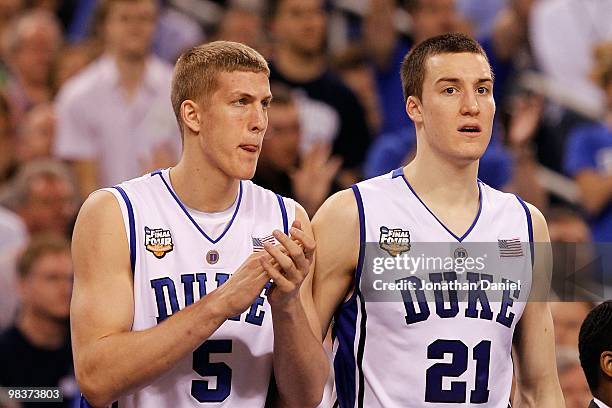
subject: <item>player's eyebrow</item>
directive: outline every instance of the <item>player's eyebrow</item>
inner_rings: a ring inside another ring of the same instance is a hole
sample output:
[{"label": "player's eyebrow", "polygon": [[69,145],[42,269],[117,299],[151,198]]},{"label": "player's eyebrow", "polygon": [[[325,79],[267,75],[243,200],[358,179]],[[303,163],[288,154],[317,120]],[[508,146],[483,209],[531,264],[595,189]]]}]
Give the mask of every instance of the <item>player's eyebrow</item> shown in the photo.
[{"label": "player's eyebrow", "polygon": [[[450,77],[443,77],[436,80],[436,84],[444,82],[453,83],[459,83],[462,81],[458,78]],[[479,78],[476,82],[476,84],[487,83],[491,83],[493,82],[492,78],[488,77],[482,77],[484,78]]]}]

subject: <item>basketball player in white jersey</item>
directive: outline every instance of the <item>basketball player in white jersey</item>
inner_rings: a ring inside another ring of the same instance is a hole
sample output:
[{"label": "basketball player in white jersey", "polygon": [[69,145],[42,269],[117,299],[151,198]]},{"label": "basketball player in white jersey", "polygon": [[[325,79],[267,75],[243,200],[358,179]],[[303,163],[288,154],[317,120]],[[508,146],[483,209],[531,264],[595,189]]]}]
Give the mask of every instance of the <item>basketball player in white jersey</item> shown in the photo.
[{"label": "basketball player in white jersey", "polygon": [[[72,337],[77,380],[88,405],[105,406],[117,401],[118,407],[264,407],[273,371],[281,403],[288,406],[317,406],[328,365],[316,329],[319,325],[312,305],[309,269],[315,247],[308,218],[302,206],[251,183],[267,124],[267,108],[271,99],[266,61],[258,52],[242,44],[219,41],[196,47],[182,55],[175,66],[172,85],[172,104],[182,131],[183,151],[179,164],[92,194],[81,208],[73,236],[75,279],[71,309]],[[305,369],[288,376],[288,369],[297,364]],[[304,357],[294,349],[315,350]]]},{"label": "basketball player in white jersey", "polygon": [[[509,265],[528,266],[530,279],[533,261],[533,278],[537,281],[550,263],[549,253],[536,253],[532,261],[532,246],[516,246],[516,242],[549,242],[546,223],[539,210],[514,196],[495,190],[477,180],[479,160],[489,143],[495,110],[492,73],[484,51],[474,40],[459,34],[448,34],[426,40],[410,52],[403,62],[402,75],[407,114],[415,124],[417,133],[417,152],[413,161],[389,174],[362,182],[329,198],[312,220],[317,245],[315,273],[313,280],[313,298],[321,323],[321,333],[325,333],[334,314],[336,391],[339,407],[444,407],[469,406],[505,408],[509,405],[513,372],[517,380],[516,406],[559,408],[565,406],[556,374],[553,329],[547,302],[518,302],[519,290],[504,290],[502,299],[489,301],[482,291],[471,292],[459,302],[452,290],[444,291],[445,299],[423,300],[406,289],[399,301],[369,302],[363,295],[372,273],[364,258],[367,242],[384,249],[411,255],[410,248],[422,243],[442,242],[467,247],[467,242],[493,242],[498,253],[487,254]],[[485,279],[497,282],[505,278],[499,270],[487,270],[488,277],[444,269],[428,271],[430,281],[451,281],[465,279]],[[520,289],[523,296],[530,291],[528,286]]]}]

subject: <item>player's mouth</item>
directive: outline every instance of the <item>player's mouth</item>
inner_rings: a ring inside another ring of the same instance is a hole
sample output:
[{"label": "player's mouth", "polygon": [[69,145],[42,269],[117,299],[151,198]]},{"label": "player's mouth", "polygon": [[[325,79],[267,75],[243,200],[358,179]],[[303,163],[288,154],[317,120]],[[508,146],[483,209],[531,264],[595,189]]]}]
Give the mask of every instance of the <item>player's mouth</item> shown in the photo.
[{"label": "player's mouth", "polygon": [[242,144],[238,146],[243,150],[249,153],[257,153],[259,150],[259,146],[255,144]]},{"label": "player's mouth", "polygon": [[470,124],[468,125],[464,125],[458,128],[458,131],[466,135],[472,136],[476,136],[480,134],[482,130],[480,126],[477,124]]}]

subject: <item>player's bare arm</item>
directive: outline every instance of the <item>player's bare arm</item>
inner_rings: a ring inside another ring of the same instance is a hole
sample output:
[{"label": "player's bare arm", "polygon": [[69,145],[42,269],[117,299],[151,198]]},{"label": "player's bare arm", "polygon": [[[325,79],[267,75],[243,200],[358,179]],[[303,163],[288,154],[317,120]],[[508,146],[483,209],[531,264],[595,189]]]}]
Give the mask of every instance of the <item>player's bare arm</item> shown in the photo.
[{"label": "player's bare arm", "polygon": [[325,337],[333,315],[337,308],[351,293],[355,269],[358,261],[360,240],[359,235],[359,223],[357,205],[353,191],[349,189],[337,193],[330,197],[321,207],[313,219],[313,231],[317,246],[315,260],[315,271],[313,277],[312,290],[314,303],[320,322],[321,337]]},{"label": "player's bare arm", "polygon": [[83,206],[78,217],[73,238],[73,258],[75,277],[71,311],[72,339],[76,376],[81,390],[89,402],[95,406],[106,406],[119,397],[149,383],[167,371],[185,355],[192,352],[218,328],[227,318],[242,313],[261,292],[269,278],[259,263],[259,257],[270,257],[265,253],[255,254],[249,257],[225,284],[192,305],[174,314],[155,327],[143,331],[131,332],[134,315],[133,283],[128,241],[119,205],[113,195],[107,192],[96,192],[90,196]]},{"label": "player's bare arm", "polygon": [[516,367],[517,383],[516,407],[545,407],[556,408],[565,406],[558,378],[555,357],[554,332],[551,314],[546,296],[550,286],[550,277],[552,265],[552,254],[548,244],[550,240],[545,219],[537,208],[528,204],[532,216],[535,254],[533,271],[532,288],[529,301],[518,324],[517,332],[514,338],[514,360]]},{"label": "player's bare arm", "polygon": [[283,273],[276,270],[271,263],[263,259],[260,262],[275,284],[268,296],[272,311],[274,334],[274,354],[273,359],[275,376],[279,397],[279,406],[285,407],[304,406],[317,406],[322,398],[323,390],[329,371],[328,359],[322,345],[322,338],[319,331],[319,325],[312,298],[312,279],[314,264],[315,241],[312,236],[312,229],[306,211],[296,203],[296,218],[290,230],[290,237],[279,231],[273,232],[285,251],[276,246],[266,245],[266,249],[283,269]]}]

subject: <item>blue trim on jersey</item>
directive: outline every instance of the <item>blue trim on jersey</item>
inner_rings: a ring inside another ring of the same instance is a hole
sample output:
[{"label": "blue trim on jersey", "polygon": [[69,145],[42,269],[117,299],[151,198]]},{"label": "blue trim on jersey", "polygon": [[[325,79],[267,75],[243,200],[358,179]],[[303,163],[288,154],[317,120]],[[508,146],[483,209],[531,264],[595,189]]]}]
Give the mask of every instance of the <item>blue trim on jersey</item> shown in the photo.
[{"label": "blue trim on jersey", "polygon": [[165,179],[160,171],[157,171],[151,174],[154,175],[159,175],[161,179],[172,196],[187,217],[201,234],[209,241],[213,244],[215,244],[221,240],[225,235],[228,231],[233,223],[239,210],[242,198],[243,188],[242,181],[240,181],[239,188],[239,193],[238,200],[235,211],[230,220],[221,234],[215,240],[207,235],[193,218],[179,198],[171,187]]},{"label": "blue trim on jersey", "polygon": [[283,222],[283,229],[285,234],[288,234],[288,220],[287,213],[283,198],[280,194],[276,194],[279,204],[282,216]]},{"label": "blue trim on jersey", "polygon": [[365,250],[366,231],[365,230],[365,215],[363,203],[361,195],[359,189],[356,184],[351,186],[355,197],[358,209],[359,221],[359,232],[360,246],[357,267],[355,273],[354,294],[358,291],[360,284],[360,279],[364,260]]},{"label": "blue trim on jersey", "polygon": [[[421,199],[412,187],[404,175],[402,170],[401,175],[404,181],[410,190],[419,201],[424,207],[444,229],[454,238],[458,241],[461,242],[468,236],[475,226],[480,216],[482,208],[482,190],[480,185],[481,184],[477,182],[479,193],[479,204],[478,211],[472,223],[466,232],[460,237],[456,235],[437,217]],[[396,169],[393,174],[397,171]]]},{"label": "blue trim on jersey", "polygon": [[[360,243],[358,261],[355,272],[353,293],[348,301],[342,304],[336,313],[334,331],[338,341],[338,347],[334,363],[337,400],[340,407],[345,408],[358,406],[363,407],[364,379],[362,364],[365,344],[366,324],[366,318],[365,303],[360,291],[360,280],[364,262],[366,233],[365,228],[365,214],[361,195],[357,185],[351,185],[355,197],[358,209],[359,223],[359,235]],[[360,336],[356,355],[354,348],[356,338],[357,316],[358,307],[361,307]],[[356,375],[356,368],[358,373],[358,379]]]},{"label": "blue trim on jersey", "polygon": [[392,178],[396,178],[402,176],[403,176],[403,167],[402,167],[395,169],[392,173]]},{"label": "blue trim on jersey", "polygon": [[533,231],[532,218],[531,213],[528,208],[524,201],[517,195],[515,195],[517,199],[523,208],[526,214],[527,222],[528,233],[530,245],[531,261],[533,267],[534,261],[534,246]]},{"label": "blue trim on jersey", "polygon": [[350,301],[341,305],[334,317],[334,337],[337,337],[338,345],[336,355],[333,362],[334,368],[336,391],[338,403],[341,408],[354,408],[357,394],[356,389],[357,384],[356,379],[356,363],[354,351],[354,347],[356,335],[357,317],[357,302],[355,297],[352,297]]},{"label": "blue trim on jersey", "polygon": [[121,195],[126,205],[128,213],[129,227],[130,231],[129,233],[129,237],[130,257],[132,273],[135,273],[136,251],[135,225],[134,214],[132,205],[130,200],[123,188],[117,186],[112,187],[117,190]]}]

